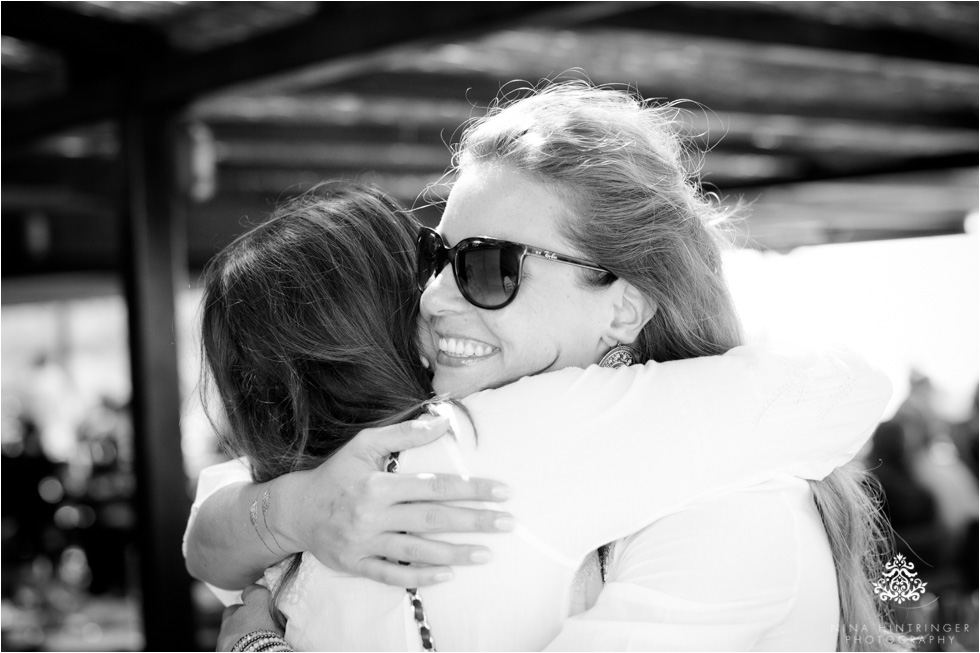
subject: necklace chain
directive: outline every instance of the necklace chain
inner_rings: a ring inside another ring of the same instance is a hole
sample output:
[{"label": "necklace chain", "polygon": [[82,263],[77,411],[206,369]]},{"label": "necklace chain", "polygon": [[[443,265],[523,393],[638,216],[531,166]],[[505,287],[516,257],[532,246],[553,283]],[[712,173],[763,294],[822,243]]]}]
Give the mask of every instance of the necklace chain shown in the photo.
[{"label": "necklace chain", "polygon": [[[429,624],[428,624],[421,597],[417,588],[405,588],[410,601],[415,621],[418,628],[423,650],[428,651],[436,651],[434,641]],[[389,456],[389,460],[385,467],[386,471],[392,473],[397,473],[398,467],[398,453],[394,452]],[[408,565],[411,563],[399,561],[399,564]]]}]

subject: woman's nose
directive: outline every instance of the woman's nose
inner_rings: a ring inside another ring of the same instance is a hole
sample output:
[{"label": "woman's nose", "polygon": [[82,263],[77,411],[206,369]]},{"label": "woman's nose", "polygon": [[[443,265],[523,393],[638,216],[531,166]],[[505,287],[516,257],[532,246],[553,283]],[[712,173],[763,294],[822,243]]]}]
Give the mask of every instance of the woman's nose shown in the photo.
[{"label": "woman's nose", "polygon": [[420,308],[423,318],[428,318],[463,311],[469,305],[460,292],[453,275],[452,266],[447,263],[429,282],[422,294],[420,304]]}]

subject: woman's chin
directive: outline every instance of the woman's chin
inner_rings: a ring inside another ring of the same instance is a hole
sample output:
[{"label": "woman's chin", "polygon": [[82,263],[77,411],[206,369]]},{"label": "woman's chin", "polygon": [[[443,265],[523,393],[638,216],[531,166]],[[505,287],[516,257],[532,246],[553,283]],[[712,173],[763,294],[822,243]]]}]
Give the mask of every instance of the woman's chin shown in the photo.
[{"label": "woman's chin", "polygon": [[461,398],[490,386],[494,384],[492,379],[478,372],[477,365],[458,366],[450,367],[436,365],[432,385],[436,394],[449,396],[455,398]]}]

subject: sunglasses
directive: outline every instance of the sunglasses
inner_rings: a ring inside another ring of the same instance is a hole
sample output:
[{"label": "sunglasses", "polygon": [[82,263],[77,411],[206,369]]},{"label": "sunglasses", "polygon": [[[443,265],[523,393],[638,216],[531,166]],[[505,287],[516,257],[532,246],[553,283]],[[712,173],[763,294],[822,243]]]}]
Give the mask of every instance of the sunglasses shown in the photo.
[{"label": "sunglasses", "polygon": [[451,265],[456,283],[463,297],[471,304],[479,308],[492,310],[503,308],[514,300],[521,283],[524,259],[528,256],[532,256],[602,272],[609,271],[588,261],[542,249],[508,241],[485,237],[465,238],[451,248],[446,247],[441,235],[429,227],[421,227],[417,241],[417,284],[420,291],[424,291],[431,279],[440,273],[447,263]]}]

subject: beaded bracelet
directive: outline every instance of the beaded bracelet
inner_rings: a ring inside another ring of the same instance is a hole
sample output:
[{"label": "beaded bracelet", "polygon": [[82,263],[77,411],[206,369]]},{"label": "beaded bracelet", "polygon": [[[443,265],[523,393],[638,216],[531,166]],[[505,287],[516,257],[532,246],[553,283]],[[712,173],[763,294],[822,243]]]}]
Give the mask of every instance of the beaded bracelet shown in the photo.
[{"label": "beaded bracelet", "polygon": [[231,651],[239,653],[256,653],[278,651],[293,651],[280,634],[270,630],[261,630],[248,633],[240,638],[232,648]]}]

